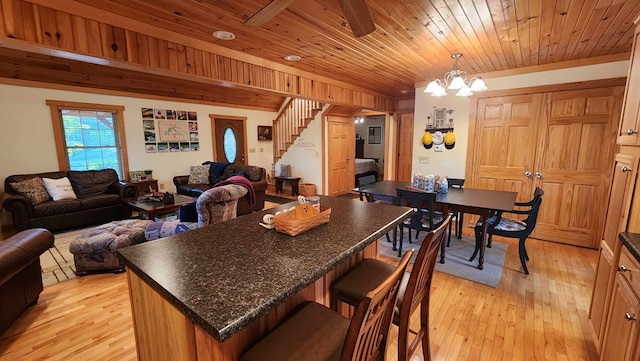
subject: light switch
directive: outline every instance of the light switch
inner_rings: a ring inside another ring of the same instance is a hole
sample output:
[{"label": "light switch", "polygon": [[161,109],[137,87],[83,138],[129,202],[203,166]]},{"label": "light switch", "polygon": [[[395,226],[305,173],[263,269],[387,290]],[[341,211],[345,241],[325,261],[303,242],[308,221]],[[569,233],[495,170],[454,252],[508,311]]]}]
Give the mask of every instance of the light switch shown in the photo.
[{"label": "light switch", "polygon": [[430,157],[426,157],[422,156],[420,157],[419,158],[419,163],[422,164],[429,164],[430,159],[428,158]]},{"label": "light switch", "polygon": [[254,148],[249,148],[249,153],[255,153],[256,151],[256,149]]}]

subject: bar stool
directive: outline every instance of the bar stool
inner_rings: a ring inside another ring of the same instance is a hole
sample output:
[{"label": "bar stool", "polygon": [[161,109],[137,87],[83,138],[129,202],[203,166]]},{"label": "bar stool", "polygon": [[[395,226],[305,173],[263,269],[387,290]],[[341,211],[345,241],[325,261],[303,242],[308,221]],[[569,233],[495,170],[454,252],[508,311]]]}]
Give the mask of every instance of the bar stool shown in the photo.
[{"label": "bar stool", "polygon": [[[421,341],[425,361],[430,360],[429,326],[428,328],[430,287],[438,251],[443,244],[447,228],[452,219],[449,215],[446,220],[437,228],[427,234],[418,252],[411,272],[404,275],[399,293],[393,318],[393,323],[399,327],[398,336],[398,361],[408,361]],[[373,285],[378,283],[394,271],[394,267],[382,261],[374,259],[366,259],[348,273],[334,282],[331,287],[332,292],[331,303],[332,308],[336,311],[338,300],[351,305],[358,305],[360,301]],[[412,314],[420,305],[420,327],[418,331],[411,330],[409,322]],[[408,332],[416,335],[409,344]]]},{"label": "bar stool", "polygon": [[407,252],[395,269],[382,279],[380,283],[366,294],[357,306],[351,321],[332,310],[315,302],[307,302],[296,312],[241,356],[239,361],[270,361],[303,360],[307,361],[334,360],[339,361],[356,360],[383,360],[385,355],[388,333],[395,303],[403,275],[413,252]]}]

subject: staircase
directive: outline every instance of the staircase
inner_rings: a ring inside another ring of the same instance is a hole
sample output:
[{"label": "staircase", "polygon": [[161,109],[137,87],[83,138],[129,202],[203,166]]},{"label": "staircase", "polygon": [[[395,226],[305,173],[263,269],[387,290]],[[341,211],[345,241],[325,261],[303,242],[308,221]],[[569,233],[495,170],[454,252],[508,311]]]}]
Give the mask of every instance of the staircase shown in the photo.
[{"label": "staircase", "polygon": [[321,111],[323,106],[320,102],[309,100],[294,98],[287,98],[283,104],[273,124],[273,164],[275,165],[288,150],[294,142],[313,119],[317,113]]}]

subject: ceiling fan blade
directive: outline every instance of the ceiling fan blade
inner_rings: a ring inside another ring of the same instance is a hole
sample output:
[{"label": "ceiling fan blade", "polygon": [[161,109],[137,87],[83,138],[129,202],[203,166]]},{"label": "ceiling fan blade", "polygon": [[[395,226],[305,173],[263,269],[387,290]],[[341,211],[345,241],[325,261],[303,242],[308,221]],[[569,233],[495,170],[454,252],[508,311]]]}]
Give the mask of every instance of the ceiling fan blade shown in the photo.
[{"label": "ceiling fan blade", "polygon": [[267,22],[285,9],[296,0],[273,0],[257,12],[244,22],[245,25],[250,26],[260,26]]},{"label": "ceiling fan blade", "polygon": [[351,27],[353,34],[357,37],[363,36],[375,31],[375,25],[371,17],[370,13],[364,0],[340,0],[345,17]]}]

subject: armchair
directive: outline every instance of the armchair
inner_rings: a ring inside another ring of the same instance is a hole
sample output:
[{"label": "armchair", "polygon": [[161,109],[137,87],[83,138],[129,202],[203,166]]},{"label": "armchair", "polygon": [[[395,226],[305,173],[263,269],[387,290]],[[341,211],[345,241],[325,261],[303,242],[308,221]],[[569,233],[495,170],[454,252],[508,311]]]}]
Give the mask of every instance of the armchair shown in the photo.
[{"label": "armchair", "polygon": [[245,187],[233,184],[220,186],[211,188],[203,192],[198,198],[195,205],[198,217],[197,222],[163,221],[153,222],[146,227],[145,233],[145,237],[148,241],[173,235],[209,225],[210,224],[222,222],[231,219],[236,218],[237,212],[238,200],[244,196],[248,191]]},{"label": "armchair", "polygon": [[[487,231],[488,237],[487,243],[490,244],[493,235],[511,238],[519,238],[519,256],[525,274],[530,274],[525,262],[529,260],[525,245],[525,242],[535,227],[538,213],[544,192],[541,188],[536,187],[533,199],[528,202],[515,202],[516,209],[510,212],[499,212],[486,220],[489,224]],[[475,226],[476,247],[470,260],[473,260],[478,253],[479,247],[484,240],[481,239],[483,223],[481,219]],[[510,213],[516,215],[526,215],[526,219],[522,220],[515,218],[504,217],[502,213]]]}]

